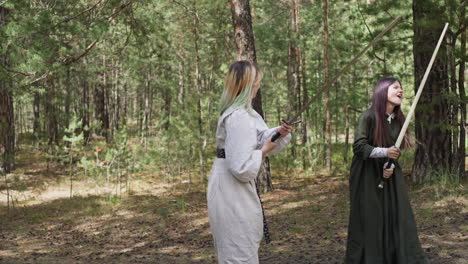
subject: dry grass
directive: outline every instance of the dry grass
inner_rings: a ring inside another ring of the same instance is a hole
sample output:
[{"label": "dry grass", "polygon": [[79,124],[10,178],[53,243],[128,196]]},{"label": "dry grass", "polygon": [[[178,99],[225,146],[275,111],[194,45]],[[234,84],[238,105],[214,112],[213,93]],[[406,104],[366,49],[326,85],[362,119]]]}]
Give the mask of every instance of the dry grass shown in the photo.
[{"label": "dry grass", "polygon": [[[66,169],[55,165],[48,171],[38,155],[32,162],[21,163],[15,174],[26,187],[13,193],[18,200],[15,208],[8,213],[3,192],[0,196],[0,263],[208,263],[216,263],[208,223],[205,195],[205,185],[195,184],[189,188],[186,184],[164,184],[154,175],[143,174],[132,182],[132,191],[120,197],[108,194],[113,190],[112,185],[97,186],[94,182],[81,179],[76,185],[75,198],[69,199]],[[322,175],[302,177],[298,173],[286,174],[274,175],[275,191],[264,195],[263,198],[273,241],[269,246],[262,243],[260,251],[261,263],[342,263],[347,235],[348,207],[348,193],[347,180],[342,176],[330,176]],[[468,236],[468,202],[466,190],[463,186],[450,189],[434,186],[411,189],[410,193],[423,246],[432,263],[465,263],[468,258],[467,242]]]}]

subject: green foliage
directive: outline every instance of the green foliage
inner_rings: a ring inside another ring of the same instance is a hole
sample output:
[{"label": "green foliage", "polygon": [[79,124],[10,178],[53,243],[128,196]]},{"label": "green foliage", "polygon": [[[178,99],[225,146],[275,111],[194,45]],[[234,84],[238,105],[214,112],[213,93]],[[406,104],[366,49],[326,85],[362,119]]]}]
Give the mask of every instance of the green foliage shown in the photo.
[{"label": "green foliage", "polygon": [[166,222],[169,216],[170,212],[167,208],[160,208],[158,212],[161,218],[161,221],[159,225],[160,227],[164,227],[166,224]]},{"label": "green foliage", "polygon": [[121,201],[121,198],[119,196],[115,195],[110,195],[110,197],[109,195],[107,199],[112,205],[116,206],[114,205],[119,205]]},{"label": "green foliage", "polygon": [[442,187],[447,187],[451,189],[461,186],[463,179],[460,179],[459,175],[446,170],[431,170],[424,180],[425,184],[428,185],[436,185]]},{"label": "green foliage", "polygon": [[83,134],[83,132],[76,132],[79,131],[82,127],[82,122],[78,121],[77,117],[73,117],[69,125],[65,130],[66,135],[63,136],[63,141],[68,142],[69,146],[65,149],[69,149],[71,150],[78,146],[82,144],[84,139]]},{"label": "green foliage", "polygon": [[[0,52],[9,56],[8,71],[0,66],[0,78],[12,80],[11,91],[24,117],[18,124],[25,123],[27,133],[33,128],[35,98],[39,100],[39,127],[34,134],[38,147],[49,150],[50,158],[64,163],[77,162],[87,176],[92,177],[102,183],[126,181],[135,172],[148,168],[170,181],[186,180],[200,173],[200,150],[205,162],[204,174],[208,174],[214,155],[219,100],[228,66],[236,58],[230,7],[227,1],[191,0],[169,1],[46,1],[8,1],[3,5],[10,10],[9,23],[0,28]],[[369,97],[377,80],[385,75],[401,78],[405,92],[404,112],[408,111],[414,88],[412,44],[413,31],[412,16],[412,1],[402,1],[351,1],[337,2],[330,5],[329,26],[330,75],[334,76],[385,27],[397,16],[402,15],[405,19],[346,72],[330,90],[333,139],[332,157],[336,173],[343,173],[349,164],[343,164],[345,119],[344,108],[347,104],[364,111],[369,105]],[[258,65],[264,74],[261,91],[265,118],[269,126],[277,126],[280,120],[292,115],[292,102],[288,79],[288,49],[291,44],[301,50],[304,61],[302,96],[313,97],[324,86],[323,39],[323,9],[321,1],[302,1],[300,12],[300,36],[291,32],[291,5],[286,1],[250,0]],[[320,97],[301,118],[308,125],[307,144],[302,143],[303,126],[298,124],[295,129],[296,138],[295,145],[271,158],[273,168],[304,168],[312,171],[324,166],[324,112],[323,102]],[[460,0],[434,1],[446,5],[452,32],[456,32],[461,20],[458,8]],[[58,142],[44,143],[46,137],[52,135],[53,129],[49,121],[56,121]],[[465,58],[458,40],[454,47],[453,53],[457,60]],[[200,64],[201,92],[196,89],[197,57]],[[103,91],[104,110],[101,114],[97,95]],[[350,117],[351,136],[358,114],[352,113]],[[453,102],[461,102],[455,93],[446,96]],[[103,114],[108,114],[109,126],[105,132]],[[106,133],[110,133],[105,143],[97,144]],[[296,147],[296,159],[291,158],[292,147]],[[87,50],[92,41],[98,41],[93,47]],[[95,146],[102,149],[95,154]],[[353,152],[349,148],[348,161]],[[143,121],[145,114],[149,120]]]}]

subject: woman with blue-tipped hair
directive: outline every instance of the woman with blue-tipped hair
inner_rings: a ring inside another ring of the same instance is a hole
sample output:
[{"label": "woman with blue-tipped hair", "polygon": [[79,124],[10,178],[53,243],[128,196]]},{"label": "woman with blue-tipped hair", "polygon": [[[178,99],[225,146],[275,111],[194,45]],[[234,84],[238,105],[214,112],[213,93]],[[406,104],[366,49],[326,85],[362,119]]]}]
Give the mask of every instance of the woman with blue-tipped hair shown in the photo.
[{"label": "woman with blue-tipped hair", "polygon": [[[239,263],[252,264],[259,263],[258,252],[265,226],[261,203],[255,181],[264,157],[281,150],[289,141],[292,127],[283,123],[281,127],[269,129],[262,118],[252,107],[252,100],[258,92],[262,78],[262,74],[254,63],[247,61],[238,61],[231,65],[226,80],[220,103],[220,117],[218,121],[216,134],[217,154],[209,179],[207,194],[209,221],[213,237],[218,263],[229,264]],[[281,136],[274,144],[270,139],[276,132],[280,132]]]}]

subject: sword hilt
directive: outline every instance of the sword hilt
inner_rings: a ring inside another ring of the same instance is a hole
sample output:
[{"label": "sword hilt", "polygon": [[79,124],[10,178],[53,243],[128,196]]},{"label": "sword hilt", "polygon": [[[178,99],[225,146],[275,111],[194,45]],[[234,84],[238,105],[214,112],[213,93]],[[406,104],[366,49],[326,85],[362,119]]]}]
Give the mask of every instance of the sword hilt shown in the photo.
[{"label": "sword hilt", "polygon": [[[291,120],[287,121],[283,119],[282,121],[286,124],[289,125],[293,125],[301,122],[301,120],[295,121]],[[278,132],[275,133],[271,139],[272,142],[275,142],[281,135],[278,130]]]},{"label": "sword hilt", "polygon": [[274,142],[282,135],[278,132],[277,131],[271,139],[272,142]]},{"label": "sword hilt", "polygon": [[[388,164],[384,167],[387,169],[390,169],[395,163],[396,162],[392,159],[387,158],[386,163]],[[382,178],[378,186],[378,188],[382,189],[384,188],[385,180],[386,179]]]},{"label": "sword hilt", "polygon": [[[272,142],[275,142],[281,135],[278,130],[273,136],[271,139]],[[289,125],[289,122],[284,120],[284,118],[282,121],[287,124]]]}]

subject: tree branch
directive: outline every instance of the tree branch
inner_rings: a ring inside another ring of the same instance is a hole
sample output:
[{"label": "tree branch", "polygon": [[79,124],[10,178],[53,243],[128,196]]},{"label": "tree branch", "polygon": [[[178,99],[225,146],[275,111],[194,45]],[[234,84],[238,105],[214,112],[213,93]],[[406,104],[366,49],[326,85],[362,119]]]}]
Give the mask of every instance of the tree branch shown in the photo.
[{"label": "tree branch", "polygon": [[0,63],[0,65],[4,70],[8,72],[13,73],[19,74],[27,77],[31,77],[35,75],[35,72],[29,73],[31,72],[25,72],[17,71],[9,69],[4,65]]},{"label": "tree branch", "polygon": [[[191,14],[195,15],[196,19],[200,22],[201,21],[197,11],[195,9],[191,9],[184,4],[176,0],[172,0],[172,2],[181,6],[185,8],[188,13],[193,13]],[[202,24],[204,24],[203,21]]]},{"label": "tree branch", "polygon": [[71,17],[65,19],[61,21],[56,24],[55,23],[55,27],[63,23],[66,23],[86,13],[91,11],[97,7],[103,0],[99,0],[97,3],[87,9],[86,9],[79,13]]},{"label": "tree branch", "polygon": [[72,63],[76,62],[86,55],[95,45],[98,41],[99,40],[94,40],[85,50],[83,53],[78,56],[74,57],[68,57],[64,59],[63,59],[62,63],[65,65],[70,65]]},{"label": "tree branch", "polygon": [[458,34],[459,35],[465,31],[467,26],[467,25],[465,24],[461,26],[458,31],[453,34],[454,39],[458,38]]},{"label": "tree branch", "polygon": [[44,79],[49,76],[49,73],[47,72],[45,73],[41,76],[24,85],[21,87],[26,87],[31,85],[43,79]]},{"label": "tree branch", "polygon": [[350,105],[346,105],[345,107],[345,111],[352,110],[356,112],[361,113],[362,111],[356,108],[355,108]]},{"label": "tree branch", "polygon": [[134,0],[130,0],[130,1],[126,3],[121,5],[117,10],[108,17],[107,18],[109,22],[113,20],[115,16],[116,16],[125,9],[130,6],[136,1]]}]

